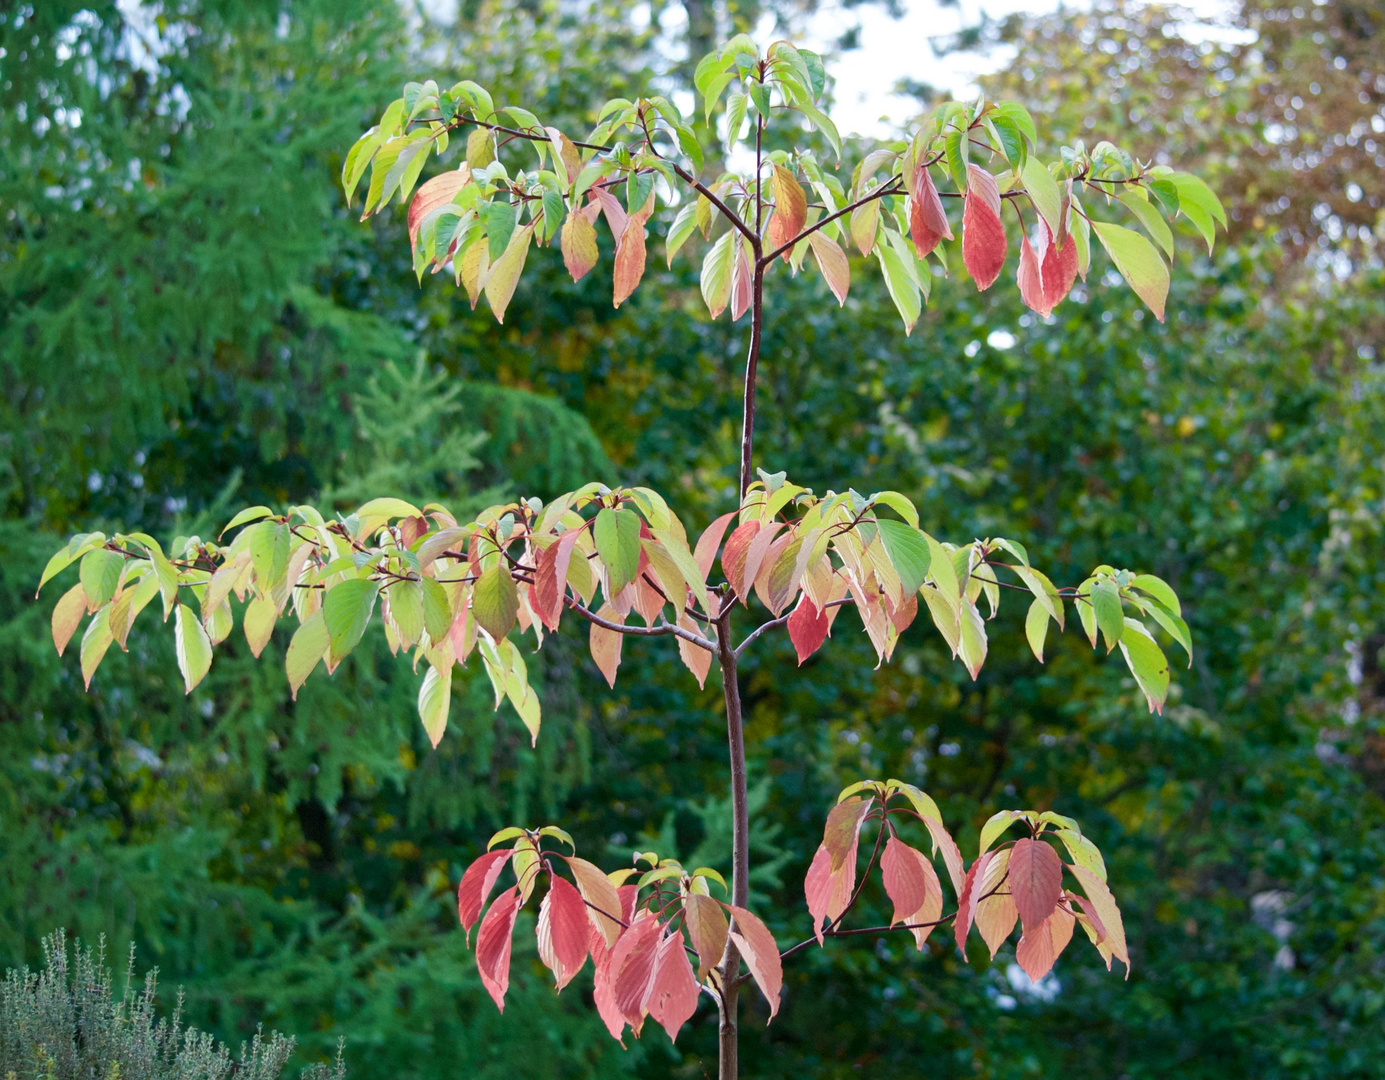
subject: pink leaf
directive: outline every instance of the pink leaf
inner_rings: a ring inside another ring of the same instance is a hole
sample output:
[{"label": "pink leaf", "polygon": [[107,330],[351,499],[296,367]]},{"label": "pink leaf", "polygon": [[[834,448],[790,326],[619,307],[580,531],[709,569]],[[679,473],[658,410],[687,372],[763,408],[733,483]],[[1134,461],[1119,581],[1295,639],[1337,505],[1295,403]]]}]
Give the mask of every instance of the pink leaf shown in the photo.
[{"label": "pink leaf", "polygon": [[1039,260],[1027,235],[1022,235],[1017,281],[1023,303],[1043,316],[1047,316],[1051,310],[1046,301]]},{"label": "pink leaf", "polygon": [[684,950],[682,931],[676,931],[659,942],[654,963],[654,970],[644,1005],[645,1010],[666,1032],[672,1041],[676,1041],[678,1031],[693,1015],[698,1004],[699,986]]},{"label": "pink leaf", "polygon": [[611,1036],[624,1046],[622,1037],[625,1026],[625,1019],[615,1004],[614,989],[610,980],[609,962],[612,950],[601,930],[593,925],[590,930],[589,946],[594,966],[594,1003],[602,1020]]},{"label": "pink leaf", "polygon": [[962,952],[965,960],[965,942],[973,921],[978,880],[993,857],[994,851],[986,851],[969,869],[959,894],[958,912],[954,925],[954,935],[958,947]]},{"label": "pink leaf", "polygon": [[855,863],[854,859],[838,873],[832,873],[830,855],[825,845],[820,845],[805,878],[804,889],[808,908],[813,920],[814,933],[820,945],[824,942],[823,919],[831,926],[844,911],[855,883]]},{"label": "pink leaf", "polygon": [[1076,246],[1070,234],[1066,236],[1061,252],[1057,247],[1050,232],[1042,263],[1042,278],[1045,304],[1050,311],[1069,295],[1077,276],[1078,262]]},{"label": "pink leaf", "polygon": [[820,648],[828,633],[829,623],[825,612],[821,609],[804,593],[787,623],[788,633],[797,653],[799,666]]},{"label": "pink leaf", "polygon": [[746,561],[751,543],[760,530],[760,521],[751,520],[738,525],[727,538],[721,554],[722,569],[727,581],[735,588],[739,585],[744,574]]},{"label": "pink leaf", "polygon": [[479,919],[481,911],[503,868],[514,852],[510,849],[486,852],[473,862],[464,873],[458,889],[458,909],[459,921],[469,937],[469,932]]},{"label": "pink leaf", "polygon": [[723,515],[712,522],[698,539],[694,552],[694,559],[705,581],[712,568],[716,554],[730,522],[737,515],[734,511]]},{"label": "pink leaf", "polygon": [[621,936],[612,950],[608,965],[608,974],[614,993],[615,1006],[638,1037],[645,1015],[644,1004],[653,974],[661,928],[656,918],[650,914],[631,925]]},{"label": "pink leaf", "polygon": [[548,893],[542,904],[538,922],[539,953],[542,960],[555,974],[558,991],[568,984],[583,966],[589,950],[590,926],[586,905],[578,889],[564,878],[553,876]]},{"label": "pink leaf", "polygon": [[733,242],[735,246],[735,255],[732,268],[730,305],[733,322],[739,319],[751,305],[753,294],[753,275],[744,244],[738,236]]},{"label": "pink leaf", "polygon": [[929,860],[922,853],[902,842],[892,835],[888,839],[881,860],[881,871],[886,892],[895,907],[890,924],[906,922],[923,906],[929,895],[929,881],[923,868]]},{"label": "pink leaf", "polygon": [[823,843],[831,857],[831,868],[835,872],[848,863],[854,866],[861,824],[874,801],[873,797],[854,796],[839,803],[829,812],[824,831]]},{"label": "pink leaf", "polygon": [[1024,929],[1037,928],[1056,907],[1061,892],[1062,874],[1062,863],[1055,850],[1045,842],[1026,838],[1017,841],[1011,851],[1009,861],[1009,888]]},{"label": "pink leaf", "polygon": [[1074,916],[1062,907],[1056,907],[1046,920],[1031,930],[1026,930],[1016,949],[1016,959],[1032,981],[1037,982],[1047,974],[1072,937],[1075,921]]},{"label": "pink leaf", "polygon": [[933,250],[941,240],[954,238],[939,195],[927,168],[921,165],[916,168],[910,199],[910,229],[917,255],[921,260]]},{"label": "pink leaf", "polygon": [[777,944],[772,934],[760,919],[746,909],[733,905],[725,905],[734,918],[735,928],[729,934],[745,962],[754,980],[769,1004],[771,1019],[777,1013],[782,985],[782,964]]},{"label": "pink leaf", "polygon": [[511,937],[517,914],[521,904],[521,894],[519,888],[512,888],[501,894],[480,924],[476,952],[477,966],[484,986],[502,1013],[504,1006],[504,999],[508,986],[511,951]]},{"label": "pink leaf", "polygon": [[430,179],[418,188],[409,207],[407,221],[411,250],[416,246],[418,233],[424,217],[434,209],[451,202],[456,193],[470,181],[470,169],[464,168],[443,173]]},{"label": "pink leaf", "polygon": [[1007,250],[1006,234],[1000,217],[1000,201],[995,178],[975,165],[968,165],[968,188],[964,202],[963,237],[963,261],[981,292],[993,285],[1003,266]]}]

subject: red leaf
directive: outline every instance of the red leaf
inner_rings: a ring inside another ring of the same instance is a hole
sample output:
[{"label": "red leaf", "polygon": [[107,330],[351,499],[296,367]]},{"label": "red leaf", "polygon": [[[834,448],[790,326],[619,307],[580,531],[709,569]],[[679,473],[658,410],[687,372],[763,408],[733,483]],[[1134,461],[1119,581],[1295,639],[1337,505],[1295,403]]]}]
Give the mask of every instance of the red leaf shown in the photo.
[{"label": "red leaf", "polygon": [[1031,930],[1026,930],[1016,949],[1016,959],[1032,981],[1037,982],[1047,974],[1072,937],[1075,921],[1074,916],[1063,908],[1058,907],[1040,924]]},{"label": "red leaf", "polygon": [[476,952],[477,965],[483,984],[501,1012],[504,1007],[504,999],[508,986],[511,951],[511,936],[521,901],[521,894],[519,888],[511,888],[501,895],[491,907],[480,924]]},{"label": "red leaf", "polygon": [[1076,246],[1070,234],[1066,236],[1061,252],[1056,246],[1050,232],[1042,263],[1042,272],[1044,300],[1049,312],[1068,296],[1077,277],[1078,265]]},{"label": "red leaf", "polygon": [[993,284],[1003,266],[1007,250],[1007,241],[1000,215],[1000,201],[995,178],[975,165],[968,165],[968,185],[964,205],[963,234],[963,261],[979,289],[983,291]]},{"label": "red leaf", "polygon": [[737,526],[726,540],[721,557],[722,567],[727,581],[735,587],[739,585],[744,574],[746,560],[751,542],[760,530],[760,523],[752,519]]},{"label": "red leaf", "polygon": [[739,580],[731,579],[731,583],[744,604],[748,607],[750,591],[756,580],[778,533],[783,529],[785,523],[776,521],[762,526],[755,535],[747,550],[742,571],[743,576]]},{"label": "red leaf", "polygon": [[416,246],[418,233],[423,219],[432,210],[451,202],[456,193],[470,181],[470,169],[464,166],[462,168],[433,177],[418,188],[409,206],[407,221],[411,251]]},{"label": "red leaf", "polygon": [[1045,317],[1052,310],[1047,304],[1044,291],[1040,263],[1027,235],[1022,235],[1017,281],[1023,302],[1029,307]]},{"label": "red leaf", "polygon": [[729,935],[745,961],[752,977],[770,1005],[770,1019],[777,1013],[782,985],[782,965],[777,943],[765,924],[746,909],[733,905],[725,905],[735,919],[735,927]]},{"label": "red leaf", "polygon": [[723,515],[712,522],[698,539],[694,552],[694,558],[704,580],[711,571],[716,554],[729,523],[737,515],[734,511]]},{"label": "red leaf", "polygon": [[464,873],[458,888],[458,909],[459,921],[469,937],[469,932],[480,916],[480,912],[495,884],[501,871],[513,853],[510,849],[486,852],[473,862]]},{"label": "red leaf", "polygon": [[539,956],[554,973],[559,991],[576,975],[583,965],[589,950],[590,928],[586,905],[578,889],[564,878],[552,876],[550,887],[541,907],[538,923]]},{"label": "red leaf", "polygon": [[608,975],[613,989],[615,1006],[630,1025],[635,1034],[639,1035],[645,1014],[643,1007],[653,974],[661,928],[655,916],[648,915],[634,923],[623,933],[612,950],[608,965]]},{"label": "red leaf", "polygon": [[929,882],[924,866],[929,863],[923,853],[900,841],[894,836],[890,836],[881,859],[881,869],[885,889],[894,906],[891,925],[910,921],[911,917],[923,907],[929,895]]},{"label": "red leaf", "polygon": [[698,1003],[699,985],[684,950],[682,931],[676,931],[659,942],[654,965],[654,970],[644,1005],[645,1010],[666,1032],[674,1042],[679,1030],[695,1012]]},{"label": "red leaf", "polygon": [[536,605],[535,613],[539,616],[545,627],[551,631],[558,628],[567,586],[567,572],[572,550],[581,530],[574,529],[566,532],[546,548],[540,550],[537,556],[534,589]]},{"label": "red leaf", "polygon": [[1039,926],[1056,907],[1061,893],[1062,863],[1055,850],[1047,843],[1026,838],[1017,841],[1011,851],[1009,862],[1009,884],[1014,903],[1025,931]]},{"label": "red leaf", "polygon": [[805,593],[801,596],[797,606],[786,624],[790,638],[795,648],[800,666],[808,658],[820,648],[828,633],[829,623],[826,613],[815,604]]},{"label": "red leaf", "polygon": [[987,851],[981,855],[968,871],[959,895],[958,913],[954,925],[954,935],[958,947],[962,952],[965,960],[965,941],[973,922],[977,881],[994,855],[994,851]]},{"label": "red leaf", "polygon": [[915,172],[910,202],[910,229],[917,255],[921,259],[931,252],[941,240],[954,238],[937,189],[926,166],[919,165]]},{"label": "red leaf", "polygon": [[594,966],[594,1003],[611,1036],[624,1046],[622,1036],[625,1026],[625,1019],[615,1004],[614,991],[609,975],[609,962],[612,950],[607,944],[605,936],[599,928],[592,926],[590,932],[589,946]]},{"label": "red leaf", "polygon": [[618,240],[624,235],[628,219],[625,211],[616,197],[604,185],[590,189],[589,196],[605,215],[607,223],[614,237]]},{"label": "red leaf", "polygon": [[833,875],[830,856],[825,846],[820,845],[805,878],[804,889],[808,908],[813,921],[814,933],[820,945],[824,943],[823,920],[830,926],[845,911],[855,880],[855,867],[854,860],[839,873]]}]

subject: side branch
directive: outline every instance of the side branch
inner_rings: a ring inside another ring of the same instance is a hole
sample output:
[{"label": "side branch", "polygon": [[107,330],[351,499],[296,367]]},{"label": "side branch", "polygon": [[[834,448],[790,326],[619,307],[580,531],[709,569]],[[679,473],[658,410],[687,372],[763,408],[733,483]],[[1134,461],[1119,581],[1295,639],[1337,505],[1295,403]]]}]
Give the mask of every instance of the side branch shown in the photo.
[{"label": "side branch", "polygon": [[[760,625],[745,638],[735,649],[735,654],[738,658],[742,651],[763,634],[768,631],[787,624],[792,615],[791,611],[790,613]],[[855,603],[852,597],[847,597],[842,599],[828,602],[823,609]]]},{"label": "side branch", "polygon": [[569,608],[593,624],[608,630],[625,635],[638,636],[676,636],[715,654],[717,650],[716,643],[684,628],[664,621],[659,626],[645,627],[630,626],[605,619],[592,612],[578,601],[570,597],[566,599]]},{"label": "side branch", "polygon": [[749,226],[719,197],[679,164],[670,161],[671,166],[677,176],[706,199],[720,212],[750,241],[758,252],[760,244],[760,236]]},{"label": "side branch", "polygon": [[762,264],[768,264],[806,238],[832,222],[875,200],[888,195],[905,193],[900,175],[896,175],[856,201],[825,217],[805,228],[796,236],[769,253],[762,256],[758,261]]}]

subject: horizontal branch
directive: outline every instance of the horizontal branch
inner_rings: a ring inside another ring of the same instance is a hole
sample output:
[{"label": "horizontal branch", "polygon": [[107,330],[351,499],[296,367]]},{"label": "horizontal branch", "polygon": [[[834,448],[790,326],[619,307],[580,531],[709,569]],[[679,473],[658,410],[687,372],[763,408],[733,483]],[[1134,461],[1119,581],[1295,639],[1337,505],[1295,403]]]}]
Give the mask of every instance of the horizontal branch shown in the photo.
[{"label": "horizontal branch", "polygon": [[664,621],[653,627],[644,627],[630,626],[605,619],[592,612],[574,598],[568,597],[567,602],[569,607],[579,615],[595,625],[620,634],[634,636],[677,636],[712,653],[716,653],[716,644],[710,640],[676,625]]},{"label": "horizontal branch", "polygon": [[[774,619],[759,626],[746,637],[735,649],[735,654],[738,658],[743,650],[764,633],[772,629],[785,625],[792,616],[792,611],[790,614]],[[847,597],[842,599],[828,602],[822,609],[854,603],[854,598]]]}]

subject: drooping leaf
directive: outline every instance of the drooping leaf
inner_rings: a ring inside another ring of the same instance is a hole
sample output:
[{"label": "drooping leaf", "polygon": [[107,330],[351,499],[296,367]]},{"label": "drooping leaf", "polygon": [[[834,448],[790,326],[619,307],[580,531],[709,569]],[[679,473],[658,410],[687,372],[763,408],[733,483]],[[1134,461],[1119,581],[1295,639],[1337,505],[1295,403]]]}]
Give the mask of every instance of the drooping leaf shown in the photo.
[{"label": "drooping leaf", "polygon": [[613,280],[613,303],[617,309],[633,293],[644,273],[647,255],[644,231],[644,226],[654,207],[654,201],[652,193],[642,209],[629,215],[624,230],[617,239]]},{"label": "drooping leaf", "polygon": [[1144,626],[1136,620],[1126,618],[1124,622],[1125,628],[1119,644],[1131,672],[1146,697],[1151,713],[1160,713],[1167,697],[1170,681],[1170,673],[1167,658]]},{"label": "drooping leaf", "polygon": [[60,599],[53,609],[51,621],[52,635],[57,652],[61,656],[80,622],[87,613],[87,596],[84,586],[79,582],[67,591]]},{"label": "drooping leaf", "polygon": [[285,666],[292,697],[296,700],[297,691],[330,647],[330,634],[323,611],[318,611],[295,631],[286,654]]},{"label": "drooping leaf", "polygon": [[1109,653],[1122,638],[1124,630],[1124,617],[1119,592],[1115,582],[1109,579],[1100,579],[1093,584],[1091,590],[1091,602],[1097,625],[1105,639]]},{"label": "drooping leaf", "polygon": [[803,593],[786,626],[800,665],[820,648],[828,633],[830,624],[826,612],[818,607],[807,594]]},{"label": "drooping leaf", "polygon": [[498,321],[503,324],[506,310],[515,290],[524,265],[535,225],[532,221],[513,232],[503,253],[491,265],[483,286],[487,301]]},{"label": "drooping leaf", "polygon": [[825,845],[820,845],[805,877],[804,888],[806,903],[813,922],[813,931],[821,946],[823,939],[824,921],[829,928],[844,912],[855,884],[855,859],[845,864],[839,872],[834,873],[831,864],[831,857]]},{"label": "drooping leaf", "polygon": [[[792,172],[777,163],[772,166],[771,182],[775,207],[767,232],[768,246],[771,251],[788,243],[796,237],[806,223],[807,205],[806,194]],[[789,252],[785,250],[784,257],[788,258]]]},{"label": "drooping leaf", "polygon": [[1044,662],[1043,651],[1050,616],[1043,603],[1036,598],[1031,604],[1026,617],[1025,628],[1026,636],[1034,654],[1040,663]]},{"label": "drooping leaf", "polygon": [[888,838],[881,860],[881,869],[885,890],[894,906],[891,925],[908,921],[925,903],[929,895],[929,882],[923,866],[928,861],[923,854],[892,835]]},{"label": "drooping leaf", "polygon": [[120,554],[104,549],[91,550],[82,557],[79,570],[79,578],[86,595],[88,611],[94,612],[112,599],[118,585],[125,560]]},{"label": "drooping leaf", "polygon": [[654,968],[644,1005],[645,1011],[665,1030],[671,1041],[675,1041],[679,1030],[695,1014],[699,996],[699,985],[684,949],[684,934],[680,929],[659,941],[654,962]]},{"label": "drooping leaf", "polygon": [[1022,838],[1010,849],[1009,868],[1009,883],[1014,902],[1025,930],[1036,929],[1052,913],[1058,902],[1061,891],[1062,863],[1052,846],[1041,840]]},{"label": "drooping leaf", "polygon": [[977,166],[968,163],[968,184],[964,202],[963,233],[963,261],[979,290],[984,291],[993,284],[1003,267],[1007,250],[1007,240],[1000,214],[1001,203],[995,178]]},{"label": "drooping leaf", "polygon": [[430,665],[420,688],[418,699],[418,710],[426,733],[432,746],[436,749],[446,729],[450,707],[452,671],[450,658],[444,670]]},{"label": "drooping leaf", "polygon": [[[1126,978],[1130,977],[1130,963],[1121,913],[1106,883],[1094,873],[1081,865],[1068,867],[1081,885],[1090,903],[1094,907],[1105,933],[1095,944],[1110,970],[1112,958],[1121,960],[1126,967]],[[1084,925],[1090,936],[1093,931]]]},{"label": "drooping leaf", "polygon": [[827,848],[831,862],[831,868],[835,872],[848,862],[853,863],[858,843],[860,826],[873,804],[873,798],[854,797],[837,804],[829,812],[824,830],[823,845]]},{"label": "drooping leaf", "polygon": [[587,908],[587,916],[593,928],[600,933],[608,945],[614,945],[622,930],[622,912],[621,901],[616,888],[600,869],[586,860],[573,857],[568,859],[568,864],[573,873],[579,891]]},{"label": "drooping leaf", "polygon": [[644,1006],[653,977],[661,931],[660,923],[652,915],[636,920],[620,937],[611,951],[608,969],[616,1007],[638,1037],[646,1014]]},{"label": "drooping leaf", "polygon": [[502,849],[495,851],[488,851],[471,863],[464,873],[458,888],[458,915],[461,926],[468,933],[478,920],[482,909],[502,871],[511,858],[512,850]]},{"label": "drooping leaf", "polygon": [[920,164],[915,171],[910,200],[910,231],[917,257],[922,259],[932,252],[943,239],[953,239],[953,234],[939,194],[927,167]]},{"label": "drooping leaf", "polygon": [[808,242],[821,273],[840,306],[844,305],[850,287],[850,268],[848,258],[838,243],[819,230],[809,235]]},{"label": "drooping leaf", "polygon": [[598,259],[597,238],[595,228],[585,215],[578,211],[568,213],[561,232],[561,249],[565,265],[574,282],[578,281],[595,266]]},{"label": "drooping leaf", "polygon": [[579,890],[563,878],[555,875],[551,878],[549,890],[541,906],[537,930],[540,958],[554,973],[559,992],[580,971],[588,954],[591,924],[588,918],[586,905]]},{"label": "drooping leaf", "polygon": [[476,948],[477,968],[484,986],[499,1010],[503,1013],[505,996],[508,988],[513,929],[521,902],[521,891],[517,888],[511,888],[500,895],[490,908],[480,925]]},{"label": "drooping leaf", "polygon": [[179,669],[183,676],[186,693],[190,693],[202,680],[210,668],[212,657],[212,645],[200,620],[187,605],[180,603],[176,611],[175,636],[175,646]]},{"label": "drooping leaf", "polygon": [[739,234],[734,230],[728,230],[708,250],[704,258],[701,273],[701,293],[712,318],[716,320],[726,308],[731,296],[732,270],[736,252],[740,249]]},{"label": "drooping leaf", "polygon": [[782,964],[777,944],[772,934],[759,918],[744,908],[734,905],[726,905],[736,924],[729,936],[739,951],[756,984],[769,1004],[771,1021],[778,1010],[782,985]]},{"label": "drooping leaf", "polygon": [[[590,628],[589,647],[592,657],[608,683],[613,689],[621,657],[623,634],[593,623]],[[596,614],[609,622],[624,624],[624,616],[609,604],[605,604]]]},{"label": "drooping leaf", "polygon": [[278,616],[277,608],[273,601],[265,597],[256,597],[247,605],[243,618],[243,630],[252,653],[256,658],[260,656],[272,635]]},{"label": "drooping leaf", "polygon": [[1091,227],[1096,231],[1098,238],[1127,282],[1160,322],[1164,321],[1166,300],[1170,282],[1168,267],[1151,242],[1131,229],[1092,219]]},{"label": "drooping leaf", "polygon": [[507,567],[501,560],[482,572],[475,584],[472,595],[472,611],[478,623],[497,642],[505,638],[516,623],[519,602],[517,587]]},{"label": "drooping leaf", "polygon": [[461,169],[448,171],[432,178],[420,186],[414,195],[408,210],[407,223],[411,251],[417,244],[418,232],[423,219],[434,209],[451,203],[456,193],[470,181],[470,169],[464,165]]},{"label": "drooping leaf", "polygon": [[1032,246],[1027,235],[1022,235],[1019,262],[1017,272],[1017,283],[1023,303],[1042,316],[1047,316],[1052,311],[1046,302],[1039,259]]},{"label": "drooping leaf", "polygon": [[1036,982],[1043,978],[1051,969],[1056,960],[1070,941],[1073,933],[1075,920],[1072,914],[1061,907],[1056,907],[1046,920],[1037,927],[1026,929],[1016,948],[1016,960],[1031,979]]},{"label": "drooping leaf", "polygon": [[360,640],[371,616],[379,587],[377,582],[360,578],[353,578],[339,583],[327,592],[323,602],[323,614],[329,636],[329,663],[333,668],[351,651]]},{"label": "drooping leaf", "polygon": [[1044,303],[1050,311],[1069,295],[1077,277],[1078,271],[1078,258],[1077,247],[1071,236],[1067,236],[1061,248],[1054,241],[1053,234],[1049,234],[1042,259],[1042,278]]},{"label": "drooping leaf", "polygon": [[683,897],[684,922],[690,942],[698,957],[697,979],[701,982],[720,961],[727,941],[728,924],[720,904],[710,897],[691,892]]}]

